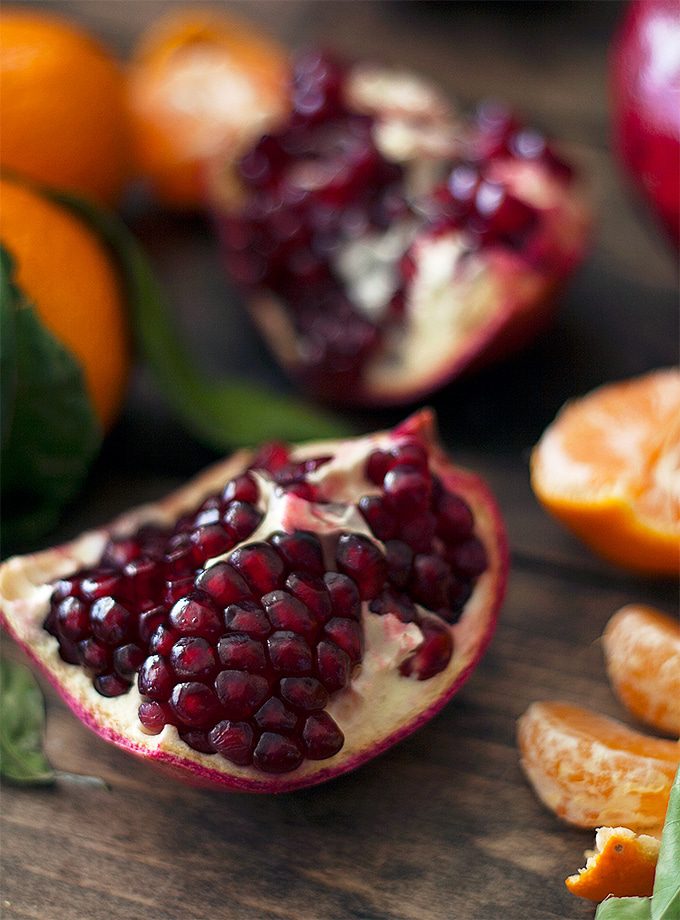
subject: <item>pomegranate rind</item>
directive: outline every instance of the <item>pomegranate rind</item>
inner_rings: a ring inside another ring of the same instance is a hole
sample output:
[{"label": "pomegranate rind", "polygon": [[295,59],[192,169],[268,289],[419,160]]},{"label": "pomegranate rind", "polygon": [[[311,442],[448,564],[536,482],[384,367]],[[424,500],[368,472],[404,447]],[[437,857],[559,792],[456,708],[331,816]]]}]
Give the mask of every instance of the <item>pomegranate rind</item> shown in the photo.
[{"label": "pomegranate rind", "polygon": [[595,850],[586,852],[586,865],[564,880],[567,889],[576,896],[599,902],[610,896],[619,897],[648,897],[652,895],[656,868],[660,846],[660,840],[650,835],[638,834],[626,827],[601,827],[596,830]]},{"label": "pomegranate rind", "polygon": [[522,768],[537,795],[544,805],[565,822],[581,827],[628,826],[634,830],[655,833],[662,827],[672,784],[680,759],[680,744],[642,734],[614,720],[566,702],[534,702],[518,720],[517,736]]},{"label": "pomegranate rind", "polygon": [[[503,522],[495,500],[482,480],[474,474],[453,466],[441,448],[431,447],[431,464],[447,488],[456,492],[470,504],[476,519],[476,531],[487,551],[489,565],[479,579],[459,621],[451,627],[455,651],[446,669],[424,682],[400,676],[397,666],[381,674],[377,655],[374,668],[367,652],[358,675],[349,688],[336,696],[327,709],[345,734],[345,745],[338,754],[325,761],[306,761],[290,774],[273,777],[233,765],[220,756],[202,754],[187,747],[171,725],[155,736],[144,734],[136,714],[141,698],[135,685],[124,697],[104,698],[96,693],[86,672],[60,660],[57,641],[41,627],[52,590],[51,581],[98,561],[109,536],[128,534],[146,522],[170,522],[245,468],[251,455],[245,451],[214,465],[159,503],[144,505],[118,518],[109,525],[83,534],[72,542],[34,554],[8,559],[0,568],[0,623],[27,653],[80,720],[103,739],[194,784],[263,793],[290,791],[323,782],[357,767],[402,740],[434,716],[468,680],[491,639],[504,594],[508,567],[508,551]],[[400,624],[395,617],[370,614],[364,603],[363,617],[367,648],[373,645],[392,654],[413,648],[419,640],[413,624]],[[395,434],[433,436],[433,416],[425,410],[393,433],[383,432],[349,443],[364,445],[356,460],[376,448],[388,446]],[[318,456],[335,452],[339,444],[326,441],[305,445],[293,457]],[[377,695],[381,704],[371,706]]]}]

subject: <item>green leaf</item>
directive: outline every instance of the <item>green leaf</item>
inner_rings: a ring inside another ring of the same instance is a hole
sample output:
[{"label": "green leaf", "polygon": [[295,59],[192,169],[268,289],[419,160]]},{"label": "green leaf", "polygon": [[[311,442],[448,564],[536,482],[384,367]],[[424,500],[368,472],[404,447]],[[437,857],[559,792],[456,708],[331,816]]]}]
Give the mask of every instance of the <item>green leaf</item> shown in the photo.
[{"label": "green leaf", "polygon": [[41,691],[30,670],[15,662],[0,658],[0,776],[12,783],[26,785],[48,785],[55,782],[55,774],[42,750],[44,723],[44,703]]},{"label": "green leaf", "polygon": [[119,259],[126,284],[128,301],[139,345],[155,375],[162,392],[184,423],[200,440],[219,451],[257,444],[272,439],[291,440],[346,436],[351,430],[338,418],[297,399],[279,396],[267,389],[232,379],[214,381],[205,377],[192,361],[176,330],[163,294],[138,243],[118,218],[83,201],[61,194],[52,196],[84,217],[110,245]]},{"label": "green leaf", "polygon": [[632,897],[630,898],[609,898],[599,904],[595,915],[595,920],[651,920],[651,898]]},{"label": "green leaf", "polygon": [[671,792],[662,837],[656,872],[651,907],[651,920],[680,920],[680,768],[679,766]]},{"label": "green leaf", "polygon": [[3,396],[3,428],[1,484],[3,505],[3,536],[10,545],[31,542],[55,524],[64,505],[72,499],[82,485],[101,440],[100,429],[86,389],[80,366],[72,355],[42,324],[36,312],[12,279],[12,259],[2,251],[1,324],[3,336],[1,382],[10,389]]}]

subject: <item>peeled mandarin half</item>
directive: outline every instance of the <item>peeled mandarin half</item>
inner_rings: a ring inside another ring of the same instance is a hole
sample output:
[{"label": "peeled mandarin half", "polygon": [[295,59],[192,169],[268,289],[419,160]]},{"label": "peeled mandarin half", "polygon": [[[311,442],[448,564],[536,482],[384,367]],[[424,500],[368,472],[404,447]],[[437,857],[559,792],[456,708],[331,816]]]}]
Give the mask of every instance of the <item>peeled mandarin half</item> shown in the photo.
[{"label": "peeled mandarin half", "polygon": [[565,880],[565,885],[573,895],[600,902],[609,896],[622,897],[649,897],[652,893],[660,844],[658,838],[647,835],[637,835],[627,827],[602,827],[597,830],[594,851],[586,851],[586,866]]},{"label": "peeled mandarin half", "polygon": [[518,721],[518,738],[522,767],[540,800],[559,817],[572,824],[584,827],[628,826],[637,831],[658,831],[663,823],[673,780],[680,758],[680,744],[642,734],[617,721],[565,702],[535,702]]},{"label": "peeled mandarin half", "polygon": [[619,699],[635,717],[658,730],[676,736],[680,736],[680,622],[650,607],[639,605],[629,605],[619,610],[608,623],[603,638],[603,643],[610,682]]},{"label": "peeled mandarin half", "polygon": [[566,405],[545,432],[532,455],[531,479],[534,492],[545,508],[606,560],[633,570],[653,574],[673,574],[680,568],[680,371],[665,368],[631,380],[606,385]]}]

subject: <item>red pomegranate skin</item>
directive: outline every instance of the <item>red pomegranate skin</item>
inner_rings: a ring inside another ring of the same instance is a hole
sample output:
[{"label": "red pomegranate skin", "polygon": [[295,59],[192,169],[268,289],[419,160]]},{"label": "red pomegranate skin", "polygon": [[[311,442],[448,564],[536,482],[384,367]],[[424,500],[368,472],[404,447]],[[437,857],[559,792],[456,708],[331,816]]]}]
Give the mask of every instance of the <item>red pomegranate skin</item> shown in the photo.
[{"label": "red pomegranate skin", "polygon": [[611,61],[611,80],[613,143],[617,154],[636,184],[653,208],[676,246],[680,245],[680,4],[675,0],[635,0],[630,5],[612,46]]}]

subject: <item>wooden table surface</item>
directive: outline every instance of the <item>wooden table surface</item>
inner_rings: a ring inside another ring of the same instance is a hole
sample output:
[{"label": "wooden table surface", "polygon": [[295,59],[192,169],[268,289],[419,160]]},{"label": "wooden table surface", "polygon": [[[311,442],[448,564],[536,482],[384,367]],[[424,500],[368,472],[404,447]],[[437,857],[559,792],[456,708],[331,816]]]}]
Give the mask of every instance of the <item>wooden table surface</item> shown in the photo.
[{"label": "wooden table surface", "polygon": [[[274,920],[451,920],[542,920],[592,917],[592,907],[569,896],[561,880],[578,866],[592,834],[564,827],[538,803],[519,771],[514,721],[533,699],[564,698],[624,718],[607,685],[598,638],[611,614],[625,602],[642,601],[677,610],[674,585],[633,578],[599,562],[542,513],[528,487],[527,452],[565,399],[602,383],[677,361],[677,282],[674,256],[651,221],[628,196],[609,152],[605,82],[607,45],[621,8],[617,3],[310,3],[291,2],[228,4],[294,46],[314,41],[400,64],[437,79],[465,105],[487,95],[506,98],[552,134],[566,139],[589,177],[599,216],[593,252],[566,295],[555,327],[523,355],[442,391],[430,401],[439,414],[444,441],[460,462],[486,474],[504,509],[514,557],[509,591],[495,639],[481,666],[453,703],[417,734],[361,769],[321,787],[273,798],[197,791],[175,783],[91,735],[48,690],[48,753],[57,769],[102,776],[109,790],[64,782],[44,792],[4,788],[2,796],[2,917],[42,920]],[[172,297],[177,316],[209,369],[227,365],[284,391],[289,387],[264,353],[221,274],[214,241],[204,223],[151,214],[136,224]],[[137,370],[123,419],[109,437],[87,489],[50,542],[64,539],[136,502],[158,496],[214,458],[177,425],[143,369]],[[46,4],[79,19],[125,55],[139,32],[167,3],[82,1]],[[400,412],[354,415],[356,426],[364,430],[392,423]]]}]

